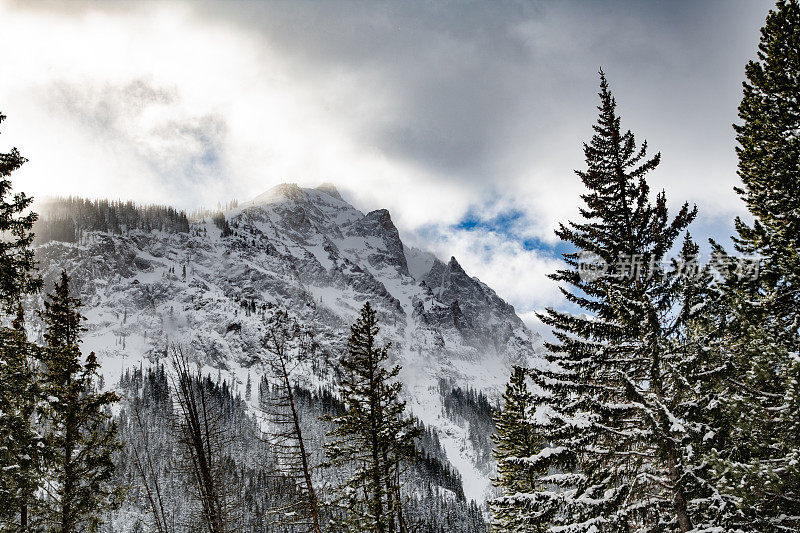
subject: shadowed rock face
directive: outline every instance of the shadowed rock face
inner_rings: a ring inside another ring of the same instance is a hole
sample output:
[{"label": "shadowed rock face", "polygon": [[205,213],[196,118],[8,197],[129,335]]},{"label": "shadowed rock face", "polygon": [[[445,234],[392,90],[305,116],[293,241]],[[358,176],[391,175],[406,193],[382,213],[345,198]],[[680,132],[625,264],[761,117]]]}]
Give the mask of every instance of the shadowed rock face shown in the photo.
[{"label": "shadowed rock face", "polygon": [[370,264],[374,267],[380,269],[389,267],[394,268],[401,274],[410,277],[403,245],[398,232],[392,221],[388,210],[383,209],[370,212],[361,219],[352,224],[348,232],[349,235],[361,237],[374,237],[380,239],[384,245],[379,249],[381,253],[374,253],[369,256]]},{"label": "shadowed rock face", "polygon": [[476,278],[468,276],[455,258],[451,257],[447,265],[436,259],[429,273],[422,278],[435,297],[447,305],[457,304],[467,323],[467,327],[479,330],[488,330],[505,323],[517,327],[524,327],[522,322],[516,314],[514,308],[498,297],[494,291]]}]

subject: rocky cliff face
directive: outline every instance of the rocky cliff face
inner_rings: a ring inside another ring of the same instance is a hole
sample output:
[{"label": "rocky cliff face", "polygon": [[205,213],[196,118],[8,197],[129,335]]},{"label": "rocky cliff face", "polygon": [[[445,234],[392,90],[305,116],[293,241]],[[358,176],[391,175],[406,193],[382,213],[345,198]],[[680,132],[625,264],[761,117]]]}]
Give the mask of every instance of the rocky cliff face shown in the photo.
[{"label": "rocky cliff face", "polygon": [[[169,344],[181,343],[208,372],[217,372],[243,387],[249,373],[254,383],[262,372],[260,340],[264,315],[281,306],[315,331],[320,355],[302,371],[310,385],[328,386],[334,382],[350,325],[367,299],[378,309],[384,341],[391,342],[393,358],[404,367],[402,376],[410,409],[422,420],[441,429],[444,445],[452,447],[453,461],[468,481],[470,451],[457,441],[464,431],[443,418],[437,383],[441,377],[498,396],[513,364],[525,364],[536,352],[540,340],[526,328],[509,304],[476,278],[469,276],[453,257],[447,264],[426,252],[405,246],[386,209],[363,214],[345,201],[331,185],[309,190],[285,183],[224,214],[233,234],[222,238],[220,228],[208,219],[191,223],[189,234],[138,230],[122,235],[86,232],[78,243],[49,242],[36,249],[42,272],[51,281],[65,267],[84,302],[89,324],[84,346],[99,353],[109,384],[126,367],[162,359]],[[475,472],[482,477],[474,491],[485,489],[485,473]]]}]

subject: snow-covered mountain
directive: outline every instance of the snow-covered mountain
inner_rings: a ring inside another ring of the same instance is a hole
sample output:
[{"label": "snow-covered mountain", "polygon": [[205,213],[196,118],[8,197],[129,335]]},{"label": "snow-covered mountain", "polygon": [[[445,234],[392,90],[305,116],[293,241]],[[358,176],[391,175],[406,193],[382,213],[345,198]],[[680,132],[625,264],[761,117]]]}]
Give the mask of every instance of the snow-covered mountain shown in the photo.
[{"label": "snow-covered mountain", "polygon": [[426,424],[436,427],[451,462],[462,474],[468,498],[482,499],[488,487],[488,469],[477,460],[467,436],[469,428],[443,414],[440,380],[452,380],[454,385],[482,390],[497,399],[513,364],[525,364],[534,357],[542,341],[527,329],[514,310],[487,285],[467,274],[454,257],[444,262],[430,253],[404,245],[387,209],[364,214],[345,201],[332,185],[308,189],[285,183],[218,217],[192,222],[188,232],[136,229],[113,233],[86,230],[73,242],[50,241],[36,248],[41,270],[49,281],[65,267],[84,303],[89,325],[83,347],[99,354],[107,383],[113,383],[124,368],[159,361],[173,342],[183,345],[207,372],[219,373],[243,389],[249,375],[255,384],[264,370],[260,362],[263,315],[278,307],[285,308],[314,330],[320,354],[304,372],[310,385],[328,386],[336,381],[338,357],[343,353],[349,327],[367,299],[378,309],[384,340],[392,343],[391,354],[404,367],[401,375],[410,410]]}]

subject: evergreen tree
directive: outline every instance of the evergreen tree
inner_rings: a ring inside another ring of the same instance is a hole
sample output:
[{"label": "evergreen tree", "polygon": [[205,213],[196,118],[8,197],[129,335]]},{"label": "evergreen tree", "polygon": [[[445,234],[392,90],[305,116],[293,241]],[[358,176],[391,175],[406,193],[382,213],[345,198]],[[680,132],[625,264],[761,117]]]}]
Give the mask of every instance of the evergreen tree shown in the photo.
[{"label": "evergreen tree", "polygon": [[733,389],[728,381],[730,368],[725,347],[720,340],[727,332],[726,303],[713,274],[713,265],[701,266],[698,261],[699,248],[687,232],[678,260],[674,261],[670,279],[674,280],[672,288],[676,297],[680,298],[680,305],[675,311],[674,331],[664,355],[664,361],[670,377],[670,409],[682,430],[676,433],[680,460],[684,474],[683,484],[687,497],[687,511],[698,531],[716,530],[736,531],[742,520],[742,514],[738,508],[736,499],[720,490],[721,476],[712,466],[720,452],[730,446],[731,414],[728,400]]},{"label": "evergreen tree", "polygon": [[[36,425],[37,405],[40,398],[34,356],[35,347],[28,343],[24,327],[24,319],[21,299],[25,294],[39,290],[42,282],[34,273],[35,266],[34,255],[31,245],[33,238],[31,231],[37,217],[36,213],[23,214],[34,200],[21,192],[11,195],[10,174],[26,162],[15,147],[8,153],[0,153],[0,322],[4,323],[10,313],[17,313],[11,328],[0,325],[0,435],[4,436],[0,449],[0,528],[25,531],[28,527],[29,505],[33,504],[33,495],[40,483],[40,474],[37,460],[40,440]],[[0,124],[7,118],[0,112]]]},{"label": "evergreen tree", "polygon": [[[749,62],[745,70],[747,78],[738,112],[743,124],[734,125],[737,135],[738,173],[744,186],[736,189],[755,218],[752,227],[737,217],[738,251],[764,256],[762,279],[768,286],[763,289],[776,292],[765,299],[775,315],[788,315],[787,310],[798,309],[800,294],[797,289],[800,278],[800,171],[800,105],[800,5],[797,0],[779,0],[776,10],[770,12],[762,29],[757,61]],[[797,324],[788,318],[786,325],[789,338],[797,337]]]},{"label": "evergreen tree", "polygon": [[[622,132],[615,102],[601,70],[600,113],[591,142],[583,146],[588,169],[577,173],[589,191],[583,195],[582,222],[561,225],[555,234],[578,249],[564,256],[567,267],[549,277],[568,286],[561,289],[567,299],[592,317],[549,309],[540,318],[553,329],[558,342],[548,343],[547,364],[530,372],[536,386],[537,416],[531,421],[549,445],[523,462],[537,473],[545,489],[530,496],[530,513],[539,520],[571,531],[692,530],[682,448],[685,429],[672,411],[674,371],[664,357],[670,348],[670,318],[678,301],[661,265],[675,240],[697,214],[685,204],[672,220],[668,216],[665,193],[659,193],[652,204],[646,175],[660,163],[660,154],[648,159],[645,144],[638,148],[632,132]],[[587,269],[587,263],[606,265],[599,270]]]},{"label": "evergreen tree", "polygon": [[[34,273],[35,264],[33,251],[31,245],[34,236],[31,231],[37,218],[36,213],[22,214],[30,205],[34,199],[20,192],[7,199],[11,192],[11,184],[9,176],[26,161],[15,147],[8,153],[0,153],[0,304],[3,312],[15,311],[20,295],[39,290],[42,282]],[[0,125],[7,117],[0,113]]]},{"label": "evergreen tree", "polygon": [[748,62],[739,116],[743,123],[734,126],[737,134],[738,173],[744,185],[737,189],[754,218],[752,226],[737,218],[735,243],[737,251],[760,259],[759,269],[744,278],[740,269],[731,268],[729,258],[719,245],[715,248],[723,280],[720,287],[728,307],[719,319],[726,324],[715,338],[726,357],[728,372],[723,400],[730,414],[728,443],[718,448],[712,458],[720,480],[720,491],[737,499],[745,516],[740,527],[749,530],[797,530],[800,526],[800,418],[798,414],[798,384],[800,380],[800,360],[797,355],[800,337],[800,135],[800,4],[795,0],[781,0],[769,14],[762,29],[757,61]]},{"label": "evergreen tree", "polygon": [[415,440],[420,434],[419,428],[404,415],[405,403],[399,400],[401,385],[395,380],[401,367],[384,368],[389,356],[389,345],[379,346],[376,341],[379,331],[376,313],[368,302],[363,307],[360,316],[351,328],[347,355],[340,361],[345,371],[340,390],[345,409],[344,414],[330,418],[335,424],[331,442],[326,443],[326,450],[331,464],[335,466],[352,465],[353,474],[338,491],[338,503],[346,515],[340,526],[353,531],[373,531],[382,533],[405,532],[408,528],[403,512],[400,490],[400,470],[402,462],[415,455]]},{"label": "evergreen tree", "polygon": [[497,476],[493,481],[494,485],[504,491],[502,496],[489,503],[494,516],[494,526],[498,532],[530,532],[539,531],[540,518],[528,514],[526,506],[528,499],[526,495],[531,494],[537,490],[537,479],[533,471],[526,467],[522,459],[536,455],[544,446],[530,420],[534,406],[527,385],[527,372],[523,367],[515,366],[503,397],[503,408],[495,415],[496,433],[493,438],[495,445],[494,456],[497,462]]},{"label": "evergreen tree", "polygon": [[63,271],[60,280],[45,303],[42,318],[45,325],[44,346],[41,352],[43,394],[47,401],[46,417],[47,423],[45,438],[47,477],[45,486],[44,517],[49,530],[70,533],[81,531],[98,531],[103,512],[119,503],[121,489],[112,483],[114,471],[113,455],[121,446],[116,437],[117,429],[108,408],[118,400],[114,392],[98,392],[96,384],[99,364],[93,352],[83,357],[80,350],[83,317],[80,313],[81,301],[69,294],[69,277]]},{"label": "evergreen tree", "polygon": [[20,304],[12,328],[0,328],[0,426],[0,433],[4,436],[0,448],[0,531],[27,531],[32,524],[29,519],[35,503],[35,494],[41,483],[40,448],[43,444],[39,424],[41,391],[36,375],[36,347],[28,342],[24,327],[23,311]]}]

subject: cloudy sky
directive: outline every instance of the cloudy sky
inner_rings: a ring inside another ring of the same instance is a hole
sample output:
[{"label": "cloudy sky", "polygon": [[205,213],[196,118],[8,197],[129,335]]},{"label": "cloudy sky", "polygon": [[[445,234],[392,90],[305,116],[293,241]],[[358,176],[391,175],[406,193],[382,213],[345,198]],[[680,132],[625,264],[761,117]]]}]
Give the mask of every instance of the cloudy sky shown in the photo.
[{"label": "cloudy sky", "polygon": [[389,208],[404,240],[457,259],[511,302],[530,321],[533,310],[560,303],[556,287],[543,276],[554,269],[559,248],[552,228],[576,213],[581,186],[572,170],[582,166],[581,142],[589,139],[596,112],[599,67],[606,71],[624,123],[664,157],[650,181],[654,190],[665,188],[673,206],[687,200],[698,205],[701,215],[692,232],[699,237],[728,235],[733,217],[744,212],[732,189],[736,182],[733,130],[745,63],[752,58],[770,2],[747,0],[664,2],[515,2],[403,2],[45,3],[0,1],[0,111],[7,115],[0,138],[0,151],[16,145],[30,161],[14,176],[17,187],[35,195],[80,195],[172,204],[189,210],[234,199],[246,200],[283,181],[312,186],[331,181],[359,209]]}]

